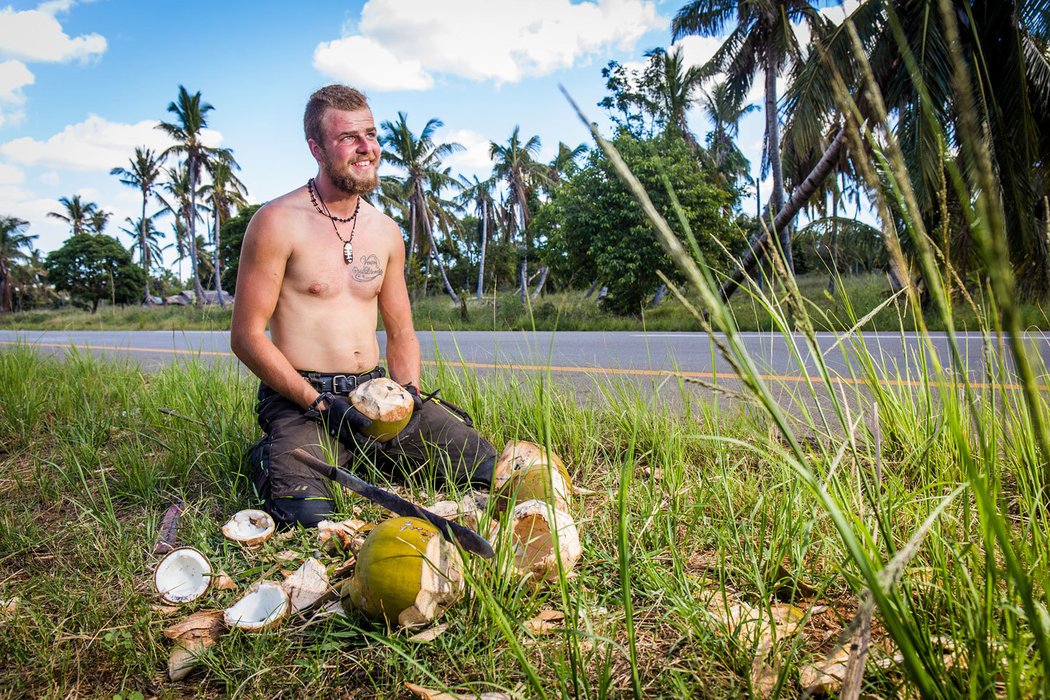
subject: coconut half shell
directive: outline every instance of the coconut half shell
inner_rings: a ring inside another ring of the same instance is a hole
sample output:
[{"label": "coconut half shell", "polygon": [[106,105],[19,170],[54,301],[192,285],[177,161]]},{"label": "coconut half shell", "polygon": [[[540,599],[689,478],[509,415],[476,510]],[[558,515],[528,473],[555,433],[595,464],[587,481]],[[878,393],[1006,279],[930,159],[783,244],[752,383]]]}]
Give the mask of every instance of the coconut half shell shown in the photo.
[{"label": "coconut half shell", "polygon": [[250,632],[261,631],[279,625],[289,613],[291,605],[288,594],[280,584],[272,581],[261,581],[252,585],[246,594],[224,611],[224,621],[230,627],[237,627]]},{"label": "coconut half shell", "polygon": [[537,500],[532,500],[517,505],[512,512],[511,525],[516,569],[523,573],[530,573],[542,580],[555,581],[559,575],[559,556],[562,569],[568,574],[582,554],[578,530],[571,516],[564,512],[553,509],[550,504]]},{"label": "coconut half shell", "polygon": [[414,400],[411,394],[399,384],[388,378],[380,377],[359,385],[349,396],[351,404],[361,413],[372,420],[372,424],[363,430],[364,434],[384,442],[394,438],[409,423],[414,407]]},{"label": "coconut half shell", "polygon": [[492,492],[496,497],[496,508],[501,511],[509,508],[512,503],[533,500],[543,500],[554,504],[557,509],[567,512],[571,504],[572,484],[567,470],[559,456],[536,443],[524,441],[509,441],[493,468]]},{"label": "coconut half shell", "polygon": [[222,532],[225,538],[245,546],[254,546],[262,543],[272,535],[276,526],[275,522],[269,514],[261,510],[248,509],[237,512],[222,528]]},{"label": "coconut half shell", "polygon": [[198,612],[164,630],[163,634],[175,642],[168,661],[168,672],[170,680],[177,681],[184,679],[196,665],[199,655],[208,647],[214,645],[226,629],[221,611],[212,610]]},{"label": "coconut half shell", "polygon": [[509,441],[497,460],[493,470],[492,491],[500,488],[512,477],[515,472],[528,469],[538,465],[550,465],[562,472],[566,482],[570,481],[569,476],[563,462],[559,456],[552,451],[548,452],[543,446],[527,441]]},{"label": "coconut half shell", "polygon": [[212,568],[209,560],[199,551],[191,547],[181,547],[173,550],[162,558],[154,573],[154,584],[161,598],[167,603],[178,604],[189,602],[196,599],[205,593],[210,586]]}]

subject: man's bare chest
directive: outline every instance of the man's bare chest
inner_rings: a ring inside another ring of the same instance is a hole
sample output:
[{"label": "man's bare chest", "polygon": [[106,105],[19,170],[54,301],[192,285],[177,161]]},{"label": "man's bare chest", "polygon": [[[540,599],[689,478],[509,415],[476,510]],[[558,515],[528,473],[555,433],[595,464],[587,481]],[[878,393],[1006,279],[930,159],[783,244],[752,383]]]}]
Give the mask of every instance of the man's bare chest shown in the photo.
[{"label": "man's bare chest", "polygon": [[287,264],[284,282],[285,291],[310,297],[327,298],[353,297],[364,300],[373,299],[379,294],[386,274],[387,252],[368,239],[353,240],[353,256],[350,264],[345,261],[342,241],[335,241],[333,235],[333,241],[321,240],[309,240],[296,247]]}]

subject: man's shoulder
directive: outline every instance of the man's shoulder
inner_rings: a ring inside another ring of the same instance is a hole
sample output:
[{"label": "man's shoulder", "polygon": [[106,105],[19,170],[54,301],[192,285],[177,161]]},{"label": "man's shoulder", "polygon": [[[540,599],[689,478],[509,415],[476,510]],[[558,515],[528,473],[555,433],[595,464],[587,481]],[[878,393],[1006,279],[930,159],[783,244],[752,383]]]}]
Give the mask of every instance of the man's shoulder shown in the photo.
[{"label": "man's shoulder", "polygon": [[257,235],[264,235],[268,232],[274,230],[285,229],[302,218],[304,212],[302,188],[298,189],[271,200],[258,209],[251,219],[250,230]]}]

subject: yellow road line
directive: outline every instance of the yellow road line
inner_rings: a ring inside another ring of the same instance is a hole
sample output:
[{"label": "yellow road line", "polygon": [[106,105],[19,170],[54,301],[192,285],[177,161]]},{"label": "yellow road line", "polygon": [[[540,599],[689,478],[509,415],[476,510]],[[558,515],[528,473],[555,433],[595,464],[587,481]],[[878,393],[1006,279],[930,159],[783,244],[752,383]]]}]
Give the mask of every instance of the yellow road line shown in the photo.
[{"label": "yellow road line", "polygon": [[[447,361],[441,363],[448,366],[476,369],[532,371],[594,375],[664,377],[669,376],[713,381],[719,379],[732,381],[738,379],[729,373],[717,374],[710,372],[683,371],[544,365],[524,365]],[[50,343],[27,343],[23,341],[0,341],[0,345],[30,345],[36,347],[65,348],[74,347],[78,349],[152,353],[175,355],[233,357],[231,351],[219,351],[107,346],[99,345],[81,345]],[[923,387],[927,385],[940,386],[946,383],[933,380],[929,381],[885,378],[877,380],[878,384],[885,386]],[[759,375],[764,382],[800,383],[809,381],[820,383],[820,378],[797,375],[773,375]],[[973,382],[970,386],[975,389],[986,389],[993,388],[1019,390],[1023,388],[1020,384],[997,384],[982,382]],[[868,379],[847,377],[831,377],[831,383],[850,385],[864,385],[870,383]],[[423,360],[423,364],[438,365],[434,360]],[[1050,387],[1040,386],[1039,391],[1050,391]]]}]

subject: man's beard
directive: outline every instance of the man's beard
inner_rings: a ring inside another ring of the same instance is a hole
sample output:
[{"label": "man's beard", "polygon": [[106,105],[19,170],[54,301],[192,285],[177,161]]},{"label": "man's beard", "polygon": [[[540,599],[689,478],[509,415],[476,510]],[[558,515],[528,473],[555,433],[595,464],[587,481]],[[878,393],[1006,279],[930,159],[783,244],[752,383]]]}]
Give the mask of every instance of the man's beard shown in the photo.
[{"label": "man's beard", "polygon": [[379,186],[378,173],[378,167],[374,170],[371,178],[367,180],[354,179],[348,172],[338,172],[326,152],[325,157],[321,163],[321,170],[336,188],[348,195],[364,195],[374,190]]}]

